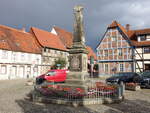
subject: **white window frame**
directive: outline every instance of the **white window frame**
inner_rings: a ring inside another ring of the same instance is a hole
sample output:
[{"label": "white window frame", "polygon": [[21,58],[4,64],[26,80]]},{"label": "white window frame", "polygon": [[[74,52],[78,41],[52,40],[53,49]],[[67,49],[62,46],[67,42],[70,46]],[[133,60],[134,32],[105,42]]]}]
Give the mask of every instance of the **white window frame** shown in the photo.
[{"label": "white window frame", "polygon": [[[7,65],[1,65],[1,74],[7,74]],[[4,71],[3,69],[4,67]]]},{"label": "white window frame", "polygon": [[108,50],[104,50],[104,56],[106,56],[106,58],[109,54]]},{"label": "white window frame", "polygon": [[116,41],[117,41],[117,37],[116,36],[112,36],[111,38],[113,42]]},{"label": "white window frame", "polygon": [[2,54],[1,58],[3,59],[7,59],[8,57],[8,51],[4,50],[2,50]]},{"label": "white window frame", "polygon": [[118,54],[119,56],[123,56],[123,52],[122,48],[118,48]]}]

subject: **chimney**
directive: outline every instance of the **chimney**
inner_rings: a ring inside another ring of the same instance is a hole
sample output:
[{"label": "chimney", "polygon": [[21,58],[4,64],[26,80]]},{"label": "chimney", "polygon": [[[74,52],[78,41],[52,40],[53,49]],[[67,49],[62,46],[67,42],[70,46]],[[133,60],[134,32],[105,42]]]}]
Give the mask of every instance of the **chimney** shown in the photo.
[{"label": "chimney", "polygon": [[126,30],[129,31],[130,29],[130,24],[126,24]]},{"label": "chimney", "polygon": [[26,32],[26,29],[24,24],[21,30],[22,32]]}]

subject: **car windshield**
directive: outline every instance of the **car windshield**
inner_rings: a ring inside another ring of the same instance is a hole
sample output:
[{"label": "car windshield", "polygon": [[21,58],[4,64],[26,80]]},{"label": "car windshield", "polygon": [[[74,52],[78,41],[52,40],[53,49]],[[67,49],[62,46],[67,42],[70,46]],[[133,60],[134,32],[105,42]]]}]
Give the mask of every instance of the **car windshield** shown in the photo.
[{"label": "car windshield", "polygon": [[142,75],[141,76],[145,77],[149,77],[150,79],[150,72],[144,72],[140,74]]},{"label": "car windshield", "polygon": [[54,71],[50,71],[46,73],[47,76],[51,76],[55,75],[56,72]]}]

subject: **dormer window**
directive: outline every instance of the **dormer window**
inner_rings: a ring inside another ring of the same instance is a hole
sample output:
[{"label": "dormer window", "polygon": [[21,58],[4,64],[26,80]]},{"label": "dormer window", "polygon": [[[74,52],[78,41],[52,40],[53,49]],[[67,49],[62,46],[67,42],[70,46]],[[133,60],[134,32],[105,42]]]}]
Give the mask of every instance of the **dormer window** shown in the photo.
[{"label": "dormer window", "polygon": [[138,41],[146,41],[146,35],[141,35],[140,37],[139,35]]},{"label": "dormer window", "polygon": [[144,53],[150,53],[150,47],[145,47],[144,49]]}]

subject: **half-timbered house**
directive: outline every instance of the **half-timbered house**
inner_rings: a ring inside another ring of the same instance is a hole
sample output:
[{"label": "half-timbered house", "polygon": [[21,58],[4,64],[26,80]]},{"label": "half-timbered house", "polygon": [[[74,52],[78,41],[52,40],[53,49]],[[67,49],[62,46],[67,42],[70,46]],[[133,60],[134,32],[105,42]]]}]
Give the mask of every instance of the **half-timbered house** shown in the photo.
[{"label": "half-timbered house", "polygon": [[106,31],[97,48],[97,56],[99,64],[99,73],[103,75],[103,74],[106,75],[106,74],[109,75],[118,72],[123,72],[127,71],[129,72],[134,71],[133,64],[133,46],[132,48],[131,43],[127,35],[127,33],[124,27],[123,27],[118,23],[115,21],[113,21],[111,25],[109,25]]},{"label": "half-timbered house", "polygon": [[135,30],[131,30],[129,24],[126,25],[126,27],[121,26],[117,21],[113,21],[107,28],[107,29],[100,41],[99,45],[97,47],[97,56],[99,64],[99,74],[102,75],[111,75],[118,72],[142,72],[146,70],[150,70],[150,57],[149,59],[150,52],[150,48],[149,50],[150,44],[150,38],[149,40],[150,34],[150,29]]}]

